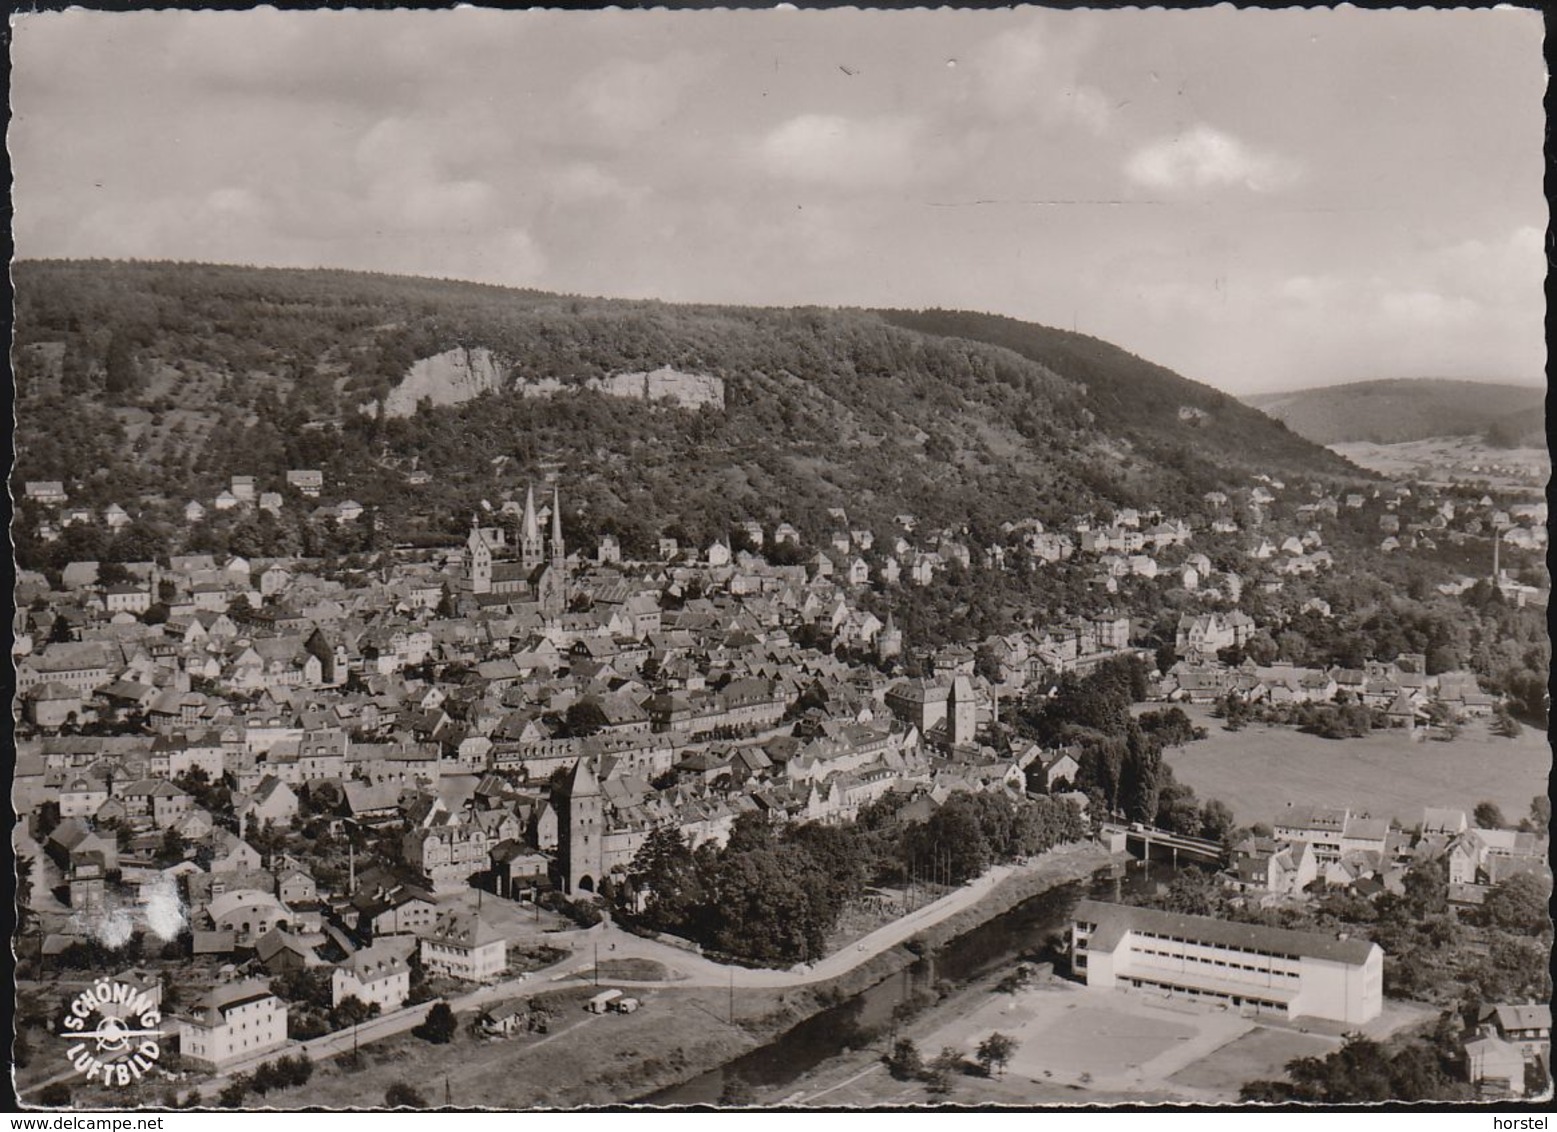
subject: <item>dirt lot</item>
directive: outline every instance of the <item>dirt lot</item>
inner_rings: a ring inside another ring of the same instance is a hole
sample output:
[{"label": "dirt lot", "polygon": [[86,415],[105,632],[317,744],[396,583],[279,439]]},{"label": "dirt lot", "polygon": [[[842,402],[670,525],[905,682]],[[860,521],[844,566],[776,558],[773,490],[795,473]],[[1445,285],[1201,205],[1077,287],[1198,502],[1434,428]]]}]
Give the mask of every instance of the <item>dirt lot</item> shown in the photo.
[{"label": "dirt lot", "polygon": [[[682,1065],[720,1062],[751,1049],[757,1041],[742,1028],[728,1024],[728,992],[712,988],[665,989],[638,994],[645,1004],[636,1014],[590,1014],[582,1008],[594,988],[580,987],[543,993],[554,1020],[548,1033],[489,1039],[471,1034],[465,1014],[454,1042],[438,1047],[407,1035],[363,1049],[363,1066],[353,1070],[344,1058],[318,1065],[310,1084],[269,1098],[276,1107],[347,1107],[381,1103],[386,1089],[395,1082],[411,1082],[431,1104],[443,1104],[446,1091],[453,1106],[519,1109],[607,1104],[652,1090],[657,1082],[668,1083]],[[773,1007],[778,993],[746,990],[741,993],[737,1021]]]},{"label": "dirt lot", "polygon": [[1528,727],[1513,741],[1492,735],[1485,721],[1469,722],[1454,741],[1412,740],[1406,731],[1378,731],[1361,740],[1328,740],[1289,728],[1254,724],[1229,733],[1206,707],[1185,707],[1194,722],[1209,728],[1209,738],[1164,752],[1178,779],[1192,786],[1202,798],[1218,797],[1232,807],[1240,823],[1269,822],[1288,802],[1324,805],[1346,805],[1382,818],[1398,818],[1407,828],[1421,820],[1424,806],[1450,806],[1470,811],[1479,800],[1496,802],[1511,822],[1527,815],[1532,797],[1546,794],[1551,758],[1546,733]]},{"label": "dirt lot", "polygon": [[[615,980],[623,980],[637,982],[661,982],[670,980],[674,977],[664,964],[654,960],[641,958],[630,958],[612,959],[602,958],[599,964],[599,981],[603,983]],[[594,981],[595,971],[592,966],[580,974],[580,978]]]}]

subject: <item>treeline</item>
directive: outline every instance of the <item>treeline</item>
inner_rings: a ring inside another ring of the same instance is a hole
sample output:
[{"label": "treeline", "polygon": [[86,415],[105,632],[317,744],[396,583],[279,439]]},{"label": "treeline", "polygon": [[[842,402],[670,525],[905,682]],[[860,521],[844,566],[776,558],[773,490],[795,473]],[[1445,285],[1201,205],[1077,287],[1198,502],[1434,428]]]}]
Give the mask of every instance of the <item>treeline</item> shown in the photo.
[{"label": "treeline", "polygon": [[[906,328],[871,312],[749,309],[565,298],[446,282],[336,273],[184,265],[34,262],[17,264],[18,479],[77,479],[75,500],[93,507],[117,501],[135,511],[139,494],[166,494],[172,506],[212,496],[232,473],[276,479],[289,467],[321,467],[331,488],[381,510],[395,534],[462,531],[473,509],[555,466],[563,467],[568,516],[590,540],[614,526],[636,545],[678,524],[701,546],[741,519],[794,522],[817,543],[834,524],[826,509],[844,506],[852,521],[887,530],[896,514],[911,510],[927,526],[965,527],[986,539],[1003,519],[1030,514],[1050,523],[1119,505],[1193,504],[1199,493],[1247,470],[1221,453],[1098,460],[1113,431],[1099,427],[1096,385],[1111,365],[1135,371],[1142,364],[1119,351],[1035,361],[1000,345]],[[692,413],[584,393],[533,399],[500,394],[391,421],[362,415],[356,406],[382,394],[419,357],[475,344],[488,346],[520,376],[570,380],[668,365],[725,379],[728,409]],[[415,462],[434,473],[433,483],[412,489],[400,475]],[[1220,396],[1153,369],[1142,381],[1200,390],[1195,396]],[[1156,404],[1143,391],[1137,400],[1143,429]],[[123,430],[131,407],[143,414],[132,442]]]},{"label": "treeline", "polygon": [[1352,1034],[1338,1050],[1322,1057],[1301,1057],[1286,1063],[1286,1080],[1257,1080],[1246,1083],[1240,1090],[1240,1101],[1265,1103],[1358,1104],[1391,1102],[1464,1101],[1475,1099],[1474,1089],[1459,1074],[1461,1055],[1456,1029],[1441,1024],[1432,1036],[1400,1043],[1394,1048],[1358,1034]]},{"label": "treeline", "polygon": [[[995,315],[961,311],[884,311],[892,323],[933,334],[949,335],[1003,347],[1088,387],[1087,405],[1107,432],[1129,437],[1160,462],[1210,470],[1232,457],[1268,471],[1295,470],[1345,476],[1352,472],[1345,462],[1221,391],[1183,377],[1094,337]],[[1193,423],[1178,418],[1180,408],[1197,409],[1206,415]]]},{"label": "treeline", "polygon": [[857,822],[834,825],[807,823],[777,828],[761,814],[741,814],[722,848],[708,842],[693,851],[678,830],[667,828],[652,832],[628,868],[625,888],[602,882],[602,895],[630,908],[637,894],[637,910],[622,915],[637,928],[686,937],[713,951],[762,965],[813,962],[826,954],[826,944],[844,910],[875,885],[905,883],[956,886],[983,874],[994,863],[1041,853],[1061,843],[1083,839],[1088,831],[1077,807],[1051,798],[1018,798],[1004,792],[953,794],[925,820],[905,821],[899,812],[908,799],[892,793],[862,808]]},{"label": "treeline", "polygon": [[1219,800],[1200,801],[1191,786],[1177,781],[1163,755],[1164,747],[1195,740],[1197,734],[1182,710],[1171,708],[1132,718],[1131,705],[1146,699],[1148,675],[1144,661],[1134,656],[1107,661],[1085,677],[1064,673],[1052,696],[1032,694],[1015,713],[1015,732],[1050,747],[1074,747],[1079,768],[1072,786],[1088,794],[1093,813],[1108,813],[1182,834],[1223,841],[1233,829],[1233,812]]}]

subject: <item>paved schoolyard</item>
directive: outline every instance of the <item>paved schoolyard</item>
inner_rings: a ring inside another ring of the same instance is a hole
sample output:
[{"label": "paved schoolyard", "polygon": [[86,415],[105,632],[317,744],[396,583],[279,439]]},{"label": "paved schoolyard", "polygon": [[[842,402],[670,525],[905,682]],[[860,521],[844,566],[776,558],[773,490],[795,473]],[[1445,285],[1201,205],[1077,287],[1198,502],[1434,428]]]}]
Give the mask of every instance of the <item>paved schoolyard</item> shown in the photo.
[{"label": "paved schoolyard", "polygon": [[1025,1040],[1015,1064],[1020,1069],[1047,1070],[1069,1076],[1089,1073],[1093,1079],[1139,1069],[1197,1036],[1197,1027],[1164,1017],[1138,1016],[1104,1006],[1086,1004],[1070,1006]]},{"label": "paved schoolyard", "polygon": [[[1083,1104],[1089,1095],[1173,1097],[1206,1103],[1236,1102],[1238,1087],[1246,1080],[1281,1077],[1286,1063],[1294,1057],[1325,1054],[1339,1044],[1339,1037],[1308,1033],[1279,1022],[1271,1027],[1215,1006],[1133,992],[1095,990],[1067,982],[1057,981],[1013,995],[995,993],[923,1035],[918,1044],[927,1056],[947,1046],[962,1050],[971,1061],[980,1042],[996,1031],[1013,1038],[1018,1045],[992,1103],[1012,1103],[1011,1096],[1033,1086],[1033,1102],[1052,1101],[1054,1088],[1076,1089],[1075,1102]],[[982,1087],[970,1081],[967,1087],[970,1097]]]}]

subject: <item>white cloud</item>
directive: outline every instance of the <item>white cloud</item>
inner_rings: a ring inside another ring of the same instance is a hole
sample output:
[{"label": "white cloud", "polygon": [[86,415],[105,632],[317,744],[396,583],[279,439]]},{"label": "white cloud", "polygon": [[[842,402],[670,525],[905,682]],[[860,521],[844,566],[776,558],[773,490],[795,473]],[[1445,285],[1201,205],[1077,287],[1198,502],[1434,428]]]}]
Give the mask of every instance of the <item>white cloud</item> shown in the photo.
[{"label": "white cloud", "polygon": [[1126,163],[1125,172],[1135,182],[1149,188],[1168,190],[1240,186],[1259,193],[1285,187],[1297,178],[1299,171],[1295,162],[1274,153],[1255,150],[1236,138],[1201,122],[1181,134],[1149,144],[1135,152]]},{"label": "white cloud", "polygon": [[578,99],[597,127],[611,134],[630,135],[666,126],[677,113],[683,91],[696,73],[689,60],[679,56],[652,63],[629,60],[614,60],[597,68],[582,79],[576,89]]},{"label": "white cloud", "polygon": [[1031,116],[1048,123],[1073,122],[1098,135],[1106,132],[1113,123],[1113,107],[1103,91],[1080,80],[1081,65],[1090,50],[1093,37],[1090,25],[1071,19],[1060,23],[1042,15],[1024,26],[1000,33],[983,45],[970,62],[982,106],[1002,117]]},{"label": "white cloud", "polygon": [[868,119],[853,119],[838,115],[808,114],[791,118],[771,131],[758,145],[757,156],[762,167],[768,174],[814,184],[856,188],[892,184],[905,180],[922,164],[921,128],[915,119],[897,116]]},{"label": "white cloud", "polygon": [[563,166],[545,177],[556,203],[588,205],[607,203],[634,205],[642,203],[650,193],[646,187],[628,184],[596,164],[585,162],[574,162]]},{"label": "white cloud", "polygon": [[1473,299],[1462,296],[1450,296],[1429,290],[1387,291],[1378,298],[1378,310],[1382,316],[1407,328],[1419,328],[1425,331],[1472,325],[1483,315],[1483,307]]},{"label": "white cloud", "polygon": [[1472,295],[1491,305],[1520,305],[1542,299],[1542,286],[1547,270],[1543,233],[1535,227],[1520,226],[1503,238],[1488,241],[1473,239],[1440,249],[1431,257],[1429,275],[1435,289],[1451,294]]}]

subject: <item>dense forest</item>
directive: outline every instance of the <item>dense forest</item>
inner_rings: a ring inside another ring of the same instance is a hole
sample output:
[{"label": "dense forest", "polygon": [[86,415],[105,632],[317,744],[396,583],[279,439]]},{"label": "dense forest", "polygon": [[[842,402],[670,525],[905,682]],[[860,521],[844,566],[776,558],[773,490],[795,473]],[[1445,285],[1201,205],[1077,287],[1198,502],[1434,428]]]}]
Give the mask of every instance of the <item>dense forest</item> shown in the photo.
[{"label": "dense forest", "polygon": [[[689,306],[567,297],[453,282],[346,273],[170,263],[22,262],[16,265],[17,480],[65,480],[75,502],[98,508],[117,501],[138,519],[125,551],[193,549],[232,538],[221,521],[184,533],[181,508],[190,499],[210,500],[232,474],[252,474],[270,488],[292,467],[321,467],[332,499],[355,498],[374,512],[373,534],[338,545],[291,516],[276,525],[277,553],[369,549],[379,543],[458,533],[483,499],[495,502],[548,473],[562,482],[575,546],[616,528],[630,546],[673,528],[702,543],[741,519],[792,522],[814,538],[829,530],[828,508],[846,508],[852,523],[882,525],[906,511],[928,524],[964,527],[1030,515],[1049,522],[1118,505],[1182,506],[1255,470],[1357,477],[1357,470],[1231,399],[1091,338],[975,316]],[[502,392],[388,421],[360,408],[383,396],[418,359],[460,346],[490,348],[511,378],[553,379],[573,387],[592,377],[667,366],[724,380],[727,409],[652,408],[581,389],[538,399]],[[18,551],[24,564],[38,564],[23,521]],[[430,483],[408,483],[413,467],[430,472]]]}]

